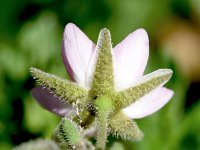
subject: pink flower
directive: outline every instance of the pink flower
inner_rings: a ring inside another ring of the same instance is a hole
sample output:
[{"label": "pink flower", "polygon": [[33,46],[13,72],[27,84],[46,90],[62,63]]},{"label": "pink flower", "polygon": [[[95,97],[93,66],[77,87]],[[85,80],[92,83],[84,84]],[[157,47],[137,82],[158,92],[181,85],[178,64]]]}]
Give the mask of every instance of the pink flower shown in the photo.
[{"label": "pink flower", "polygon": [[[115,91],[121,91],[129,88],[141,83],[143,80],[147,80],[151,76],[159,76],[159,75],[172,73],[172,71],[168,69],[161,69],[154,72],[148,75],[144,76],[143,75],[147,62],[149,54],[149,42],[147,32],[143,29],[139,29],[134,32],[130,34],[120,43],[115,46],[112,51],[113,57],[114,76],[115,86]],[[78,83],[82,87],[86,89],[90,89],[93,75],[97,58],[97,52],[98,50],[95,44],[77,27],[73,24],[69,23],[65,28],[63,39],[62,51],[62,55],[63,61],[68,72],[72,80]],[[135,119],[142,118],[151,114],[157,111],[161,108],[170,100],[173,95],[173,91],[162,86],[167,82],[163,83],[142,97],[138,100],[127,107],[123,109],[124,114],[129,117]],[[66,116],[72,110],[72,106],[61,101],[52,93],[46,89],[43,90],[41,86],[33,88],[32,93],[33,97],[45,108],[57,114],[62,116]]]}]

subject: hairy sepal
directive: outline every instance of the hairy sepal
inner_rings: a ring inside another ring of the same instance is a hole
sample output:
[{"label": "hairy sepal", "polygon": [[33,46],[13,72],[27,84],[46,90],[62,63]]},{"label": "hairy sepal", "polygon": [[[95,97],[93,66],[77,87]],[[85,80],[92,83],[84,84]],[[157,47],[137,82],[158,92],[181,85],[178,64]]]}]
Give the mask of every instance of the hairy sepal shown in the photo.
[{"label": "hairy sepal", "polygon": [[56,95],[60,100],[64,100],[71,104],[78,104],[82,103],[82,104],[87,100],[88,90],[81,87],[75,83],[65,79],[60,78],[54,75],[47,73],[44,72],[38,69],[31,67],[30,70],[31,73],[34,78],[38,83],[39,84],[45,87],[46,87]]},{"label": "hairy sepal", "polygon": [[107,93],[112,93],[113,90],[114,92],[114,80],[113,69],[112,54],[112,50],[111,37],[110,33],[108,29],[104,28],[105,29],[102,29],[99,35],[99,36],[96,49],[97,55],[97,61],[95,67],[96,67],[95,70],[91,86],[90,95],[92,97],[96,97],[109,94]]},{"label": "hairy sepal", "polygon": [[78,149],[76,150],[83,148],[83,136],[82,138],[83,133],[80,127],[75,123],[71,120],[67,118],[62,118],[62,119],[58,126],[56,130],[55,136],[57,136],[57,138],[58,142],[64,146],[65,146],[72,149]]},{"label": "hairy sepal", "polygon": [[133,87],[117,92],[114,98],[115,103],[115,108],[118,110],[122,109],[128,106],[138,100],[142,97],[155,89],[159,87],[162,87],[171,77],[173,72],[169,69],[160,69],[158,70],[153,72],[138,79],[138,80],[134,85]]},{"label": "hairy sepal", "polygon": [[136,122],[135,122],[126,116],[124,115],[122,111],[117,112],[115,115],[110,118],[109,122],[110,132],[113,136],[120,137],[123,139],[128,140],[134,141],[138,141],[142,139],[143,138],[143,134],[142,132],[137,125]]}]

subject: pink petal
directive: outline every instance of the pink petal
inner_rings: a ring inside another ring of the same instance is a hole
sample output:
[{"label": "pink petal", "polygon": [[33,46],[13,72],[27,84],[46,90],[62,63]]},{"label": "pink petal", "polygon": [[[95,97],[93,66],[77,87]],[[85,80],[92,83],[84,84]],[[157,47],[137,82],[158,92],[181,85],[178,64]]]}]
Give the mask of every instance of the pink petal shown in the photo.
[{"label": "pink petal", "polygon": [[51,94],[49,90],[45,88],[45,90],[42,86],[38,86],[36,87],[31,90],[31,94],[37,101],[42,107],[56,114],[61,116],[65,116],[69,114],[69,113],[73,111],[72,105],[68,104],[64,102],[63,102],[56,97],[52,92]]},{"label": "pink petal", "polygon": [[66,25],[63,37],[62,53],[63,61],[69,74],[72,79],[73,80],[77,82],[84,87],[88,86],[87,85],[86,80],[87,82],[87,74],[88,66],[90,62],[92,56],[96,46],[95,45],[78,27],[71,23],[70,23]]},{"label": "pink petal", "polygon": [[173,95],[173,91],[163,87],[160,87],[151,92],[140,99],[136,102],[132,104],[124,109],[123,110],[124,113],[131,118],[134,119],[142,118],[146,116],[150,115],[155,112],[159,110],[161,108],[171,99]]},{"label": "pink petal", "polygon": [[98,58],[98,48],[96,47],[95,51],[94,51],[92,56],[90,60],[90,62],[88,66],[86,77],[86,87],[90,88],[91,86],[91,85],[93,78],[94,72],[96,67],[96,63]]},{"label": "pink petal", "polygon": [[96,127],[92,127],[90,128],[85,130],[84,132],[84,136],[87,137],[93,137],[97,136],[97,128]]},{"label": "pink petal", "polygon": [[125,89],[131,86],[133,82],[134,82],[136,78],[142,76],[146,66],[148,58],[149,52],[149,43],[148,36],[145,30],[143,29],[139,29],[134,32],[128,35],[122,42],[115,46],[114,51],[113,49],[114,57],[114,64],[115,74],[116,88],[119,90]]}]

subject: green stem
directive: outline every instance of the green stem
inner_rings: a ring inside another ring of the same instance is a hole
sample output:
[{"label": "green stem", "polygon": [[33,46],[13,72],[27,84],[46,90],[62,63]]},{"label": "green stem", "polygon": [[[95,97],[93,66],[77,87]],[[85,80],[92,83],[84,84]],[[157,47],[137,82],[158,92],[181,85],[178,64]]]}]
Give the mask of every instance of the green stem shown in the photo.
[{"label": "green stem", "polygon": [[107,119],[108,113],[105,111],[99,111],[98,114],[99,112],[98,121],[98,132],[97,139],[96,148],[102,150],[104,150],[106,145],[107,135]]},{"label": "green stem", "polygon": [[98,130],[97,138],[96,149],[104,150],[106,146],[107,134],[107,128],[108,124],[107,122],[109,113],[111,112],[112,108],[112,100],[108,97],[103,96],[98,98],[97,97],[95,104],[97,112],[97,116]]}]

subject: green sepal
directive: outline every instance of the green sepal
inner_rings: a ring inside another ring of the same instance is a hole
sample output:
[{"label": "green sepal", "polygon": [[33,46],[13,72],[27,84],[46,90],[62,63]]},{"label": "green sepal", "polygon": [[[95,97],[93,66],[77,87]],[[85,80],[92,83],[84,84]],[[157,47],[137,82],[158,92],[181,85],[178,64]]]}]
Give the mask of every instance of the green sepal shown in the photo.
[{"label": "green sepal", "polygon": [[114,90],[114,78],[113,71],[112,54],[112,50],[111,37],[110,33],[108,29],[104,28],[105,29],[102,29],[99,35],[98,41],[97,43],[97,47],[96,52],[97,50],[97,59],[96,66],[91,86],[90,95],[92,97],[104,96],[113,92]]},{"label": "green sepal", "polygon": [[38,83],[39,84],[45,87],[47,87],[50,91],[54,92],[55,95],[61,99],[66,101],[71,104],[83,104],[86,100],[87,102],[88,91],[77,84],[69,80],[63,79],[51,74],[47,73],[44,72],[38,69],[31,67],[30,70],[31,73],[35,80],[36,79]]},{"label": "green sepal", "polygon": [[133,87],[117,92],[114,98],[114,100],[115,108],[118,110],[122,109],[128,106],[138,100],[145,95],[152,91],[158,87],[163,85],[171,78],[172,74],[173,73],[171,69],[160,69],[144,76],[139,79],[138,80]]},{"label": "green sepal", "polygon": [[71,120],[67,118],[62,118],[62,119],[59,124],[53,137],[54,140],[64,147],[74,149],[78,149],[76,150],[83,148],[83,139],[82,134],[83,136],[83,131],[81,129],[76,123]]},{"label": "green sepal", "polygon": [[122,111],[119,112],[115,114],[115,115],[111,117],[109,121],[110,133],[118,138],[120,136],[121,138],[126,140],[127,139],[133,141],[137,141],[142,139],[143,135],[142,131],[140,130],[135,121],[131,120],[131,119],[124,115]]}]

